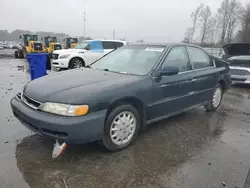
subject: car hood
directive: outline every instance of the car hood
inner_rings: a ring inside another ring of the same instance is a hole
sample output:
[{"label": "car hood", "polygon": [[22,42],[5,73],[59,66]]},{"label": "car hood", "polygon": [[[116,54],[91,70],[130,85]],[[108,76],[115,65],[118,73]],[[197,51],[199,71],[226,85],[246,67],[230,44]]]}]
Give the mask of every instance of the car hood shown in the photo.
[{"label": "car hood", "polygon": [[237,56],[249,56],[250,54],[250,43],[231,43],[233,44],[228,44],[223,47],[223,49],[225,53],[228,57]]},{"label": "car hood", "polygon": [[100,94],[105,89],[109,89],[116,88],[122,86],[126,83],[132,83],[141,76],[128,75],[111,72],[104,71],[95,69],[83,68],[81,69],[77,69],[66,71],[60,72],[52,75],[48,75],[30,82],[26,85],[23,92],[29,97],[40,102],[49,102],[47,101],[58,102],[69,103],[73,101],[77,102],[80,99],[76,99],[77,97],[81,98],[89,96],[90,97],[96,94],[96,93]]},{"label": "car hood", "polygon": [[[246,56],[241,55],[243,56],[232,56],[227,60],[233,60],[231,61],[237,60],[242,61],[250,61],[250,55],[244,55]],[[249,63],[250,63],[250,62],[249,62]]]},{"label": "car hood", "polygon": [[57,54],[70,54],[75,53],[84,52],[87,50],[81,49],[62,49],[60,50],[56,50],[52,53]]}]

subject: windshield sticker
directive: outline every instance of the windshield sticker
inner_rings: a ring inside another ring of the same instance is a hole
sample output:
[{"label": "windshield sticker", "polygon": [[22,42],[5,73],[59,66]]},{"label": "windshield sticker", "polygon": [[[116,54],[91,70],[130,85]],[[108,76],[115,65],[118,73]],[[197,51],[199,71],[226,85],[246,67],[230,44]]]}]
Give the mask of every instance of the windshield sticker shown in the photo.
[{"label": "windshield sticker", "polygon": [[148,47],[144,50],[146,51],[150,51],[159,52],[163,52],[164,48]]}]

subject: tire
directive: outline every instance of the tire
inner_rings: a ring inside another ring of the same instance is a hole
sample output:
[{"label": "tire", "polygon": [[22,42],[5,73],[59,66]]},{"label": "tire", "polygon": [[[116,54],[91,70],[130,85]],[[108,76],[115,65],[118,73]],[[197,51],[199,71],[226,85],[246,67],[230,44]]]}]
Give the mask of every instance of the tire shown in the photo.
[{"label": "tire", "polygon": [[72,58],[69,63],[69,69],[73,69],[83,67],[84,66],[84,62],[81,58],[75,57],[76,58]]},{"label": "tire", "polygon": [[19,53],[18,57],[21,59],[23,59],[24,58],[24,54],[22,50],[20,50]]},{"label": "tire", "polygon": [[213,91],[213,93],[211,97],[211,100],[204,106],[207,111],[216,111],[219,106],[220,106],[223,96],[223,89],[221,85],[222,84],[217,84]]},{"label": "tire", "polygon": [[[125,148],[131,144],[135,139],[137,137],[139,128],[140,126],[141,120],[140,116],[138,112],[132,105],[128,104],[124,104],[119,106],[118,106],[111,111],[106,120],[104,128],[104,136],[102,141],[104,146],[109,150],[112,151],[116,151],[121,150]],[[126,121],[123,117],[129,118],[129,114],[130,115],[130,119],[125,122],[122,123],[121,119],[122,120]],[[130,123],[129,124],[129,120],[134,122]],[[115,129],[112,132],[111,128]],[[119,127],[119,123],[121,126],[123,127]],[[113,137],[111,136],[113,133]],[[118,138],[123,138],[121,139]]]},{"label": "tire", "polygon": [[51,60],[49,54],[47,57],[46,68],[46,70],[51,70]]},{"label": "tire", "polygon": [[18,57],[18,51],[15,51],[14,56],[17,60]]}]

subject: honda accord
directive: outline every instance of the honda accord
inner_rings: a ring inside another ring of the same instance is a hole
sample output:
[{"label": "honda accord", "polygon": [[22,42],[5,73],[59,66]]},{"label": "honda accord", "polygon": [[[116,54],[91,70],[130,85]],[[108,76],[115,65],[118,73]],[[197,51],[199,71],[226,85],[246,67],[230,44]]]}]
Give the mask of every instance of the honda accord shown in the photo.
[{"label": "honda accord", "polygon": [[30,82],[24,87],[23,91],[15,96],[11,101],[11,106],[14,114],[20,121],[23,124],[36,133],[64,143],[79,144],[95,141],[101,141],[105,147],[112,151],[123,149],[132,143],[138,134],[138,131],[146,125],[186,111],[201,105],[208,111],[215,111],[220,105],[223,97],[223,93],[230,87],[231,82],[230,71],[228,66],[225,62],[211,56],[198,46],[187,44],[140,44],[136,45],[128,45],[120,48],[106,55],[89,66],[45,76]]}]

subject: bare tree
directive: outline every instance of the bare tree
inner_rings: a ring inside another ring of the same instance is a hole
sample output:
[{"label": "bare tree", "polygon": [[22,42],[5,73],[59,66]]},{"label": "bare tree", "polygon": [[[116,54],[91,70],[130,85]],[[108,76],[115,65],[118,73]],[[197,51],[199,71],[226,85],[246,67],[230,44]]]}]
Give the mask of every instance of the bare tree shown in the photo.
[{"label": "bare tree", "polygon": [[210,21],[212,14],[211,10],[209,6],[205,6],[207,7],[203,8],[200,15],[201,19],[200,19],[202,24],[201,29],[201,43],[204,43],[205,38],[206,38],[208,33],[207,33],[209,28],[211,25]]},{"label": "bare tree", "polygon": [[194,28],[188,28],[185,33],[185,36],[183,42],[186,43],[190,43],[191,41],[191,37],[193,29]]},{"label": "bare tree", "polygon": [[240,19],[242,10],[242,6],[239,0],[224,0],[223,1],[220,8],[218,10],[217,16],[217,20],[220,25],[219,26],[221,29],[221,44],[223,44],[226,42],[231,42],[235,30],[239,24]]},{"label": "bare tree", "polygon": [[198,20],[200,19],[201,13],[202,10],[204,5],[202,4],[200,4],[195,10],[195,11],[191,13],[192,23],[192,29],[190,35],[190,40],[191,44],[193,42],[193,38],[197,25]]},{"label": "bare tree", "polygon": [[216,18],[210,18],[208,22],[206,34],[208,40],[207,41],[212,44],[213,43],[215,43],[216,37],[218,33],[218,30]]},{"label": "bare tree", "polygon": [[218,10],[217,18],[219,25],[220,26],[222,31],[221,32],[221,38],[220,40],[221,44],[224,44],[226,36],[226,33],[229,21],[229,7],[228,9],[229,5],[229,0],[224,0],[221,5],[221,6]]},{"label": "bare tree", "polygon": [[250,2],[246,7],[244,11],[243,10],[242,23],[242,40],[247,41],[249,41],[250,43]]},{"label": "bare tree", "polygon": [[231,0],[231,2],[229,4],[229,10],[228,10],[230,14],[229,14],[228,18],[228,22],[227,33],[226,40],[228,43],[232,41],[233,35],[235,31],[235,30],[240,23],[240,19],[242,16],[242,11],[243,9],[240,1],[235,0]]}]

